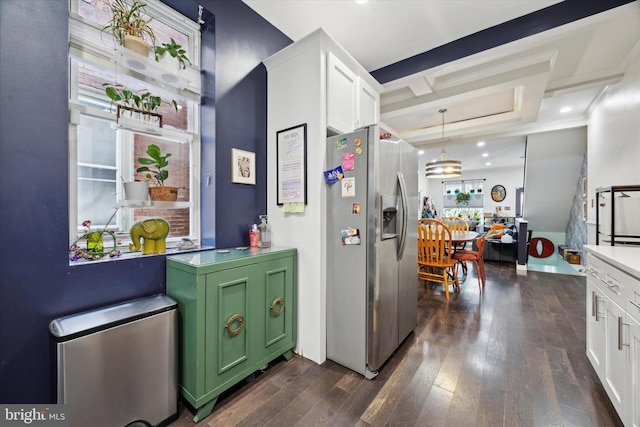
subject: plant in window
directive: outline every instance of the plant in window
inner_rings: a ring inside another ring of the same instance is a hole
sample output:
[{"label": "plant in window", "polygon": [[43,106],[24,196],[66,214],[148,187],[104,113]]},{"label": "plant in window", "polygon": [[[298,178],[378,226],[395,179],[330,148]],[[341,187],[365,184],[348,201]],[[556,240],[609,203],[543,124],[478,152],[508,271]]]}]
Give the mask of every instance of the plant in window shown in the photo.
[{"label": "plant in window", "polygon": [[146,4],[138,1],[134,0],[130,6],[123,0],[112,0],[109,5],[112,15],[111,20],[103,27],[102,31],[110,30],[113,36],[119,44],[144,56],[148,56],[150,45],[145,39],[148,39],[151,45],[155,45],[156,41],[155,35],[149,24],[154,18],[144,18]]},{"label": "plant in window", "polygon": [[186,63],[189,63],[191,66],[191,62],[186,55],[186,51],[181,45],[177,44],[172,37],[170,43],[163,43],[159,46],[155,46],[154,50],[155,56],[155,60],[158,62],[163,55],[168,54],[172,57],[177,59],[179,63],[179,67],[182,69],[186,69]]},{"label": "plant in window", "polygon": [[470,201],[470,195],[469,193],[461,192],[456,195],[456,204],[459,205],[468,205]]},{"label": "plant in window", "polygon": [[117,84],[106,83],[102,85],[105,87],[105,92],[112,102],[112,103],[123,105],[129,107],[134,107],[149,113],[157,113],[158,108],[163,104],[171,105],[178,112],[178,105],[176,101],[172,100],[169,102],[162,100],[160,96],[153,95],[147,89],[136,92],[131,91],[124,86]]},{"label": "plant in window", "polygon": [[178,104],[174,99],[169,102],[165,101],[159,96],[154,95],[145,89],[137,92],[134,92],[123,86],[118,84],[104,83],[106,95],[111,99],[112,104],[118,104],[117,115],[120,119],[123,115],[123,109],[129,112],[131,116],[135,118],[141,116],[144,121],[155,120],[159,127],[163,127],[162,115],[157,111],[162,104],[170,105],[178,112]]},{"label": "plant in window", "polygon": [[[140,172],[147,172],[146,176],[147,180],[153,182],[157,187],[151,188],[149,190],[152,201],[153,200],[175,201],[177,198],[177,187],[173,187],[165,186],[164,181],[168,179],[169,173],[167,168],[169,163],[168,158],[172,155],[170,153],[163,155],[159,147],[154,144],[150,144],[147,148],[146,153],[148,157],[142,157],[138,158],[138,162],[142,165],[135,171]],[[151,165],[154,169],[150,168]]]}]

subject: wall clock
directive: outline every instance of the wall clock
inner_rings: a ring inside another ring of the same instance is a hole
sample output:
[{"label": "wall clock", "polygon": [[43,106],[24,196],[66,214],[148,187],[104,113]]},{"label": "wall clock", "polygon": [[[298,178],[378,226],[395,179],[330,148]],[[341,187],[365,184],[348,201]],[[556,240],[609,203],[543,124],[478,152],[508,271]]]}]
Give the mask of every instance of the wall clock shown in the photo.
[{"label": "wall clock", "polygon": [[500,185],[496,185],[492,187],[491,194],[492,200],[496,202],[500,202],[504,200],[506,196],[506,190],[504,186]]}]

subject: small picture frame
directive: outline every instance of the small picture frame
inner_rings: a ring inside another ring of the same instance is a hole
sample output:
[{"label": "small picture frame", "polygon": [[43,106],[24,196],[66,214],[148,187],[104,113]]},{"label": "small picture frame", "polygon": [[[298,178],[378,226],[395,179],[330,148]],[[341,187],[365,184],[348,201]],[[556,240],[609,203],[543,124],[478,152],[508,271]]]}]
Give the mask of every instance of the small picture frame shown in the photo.
[{"label": "small picture frame", "polygon": [[233,183],[256,185],[255,157],[255,153],[233,148],[231,150],[231,160],[232,182]]}]

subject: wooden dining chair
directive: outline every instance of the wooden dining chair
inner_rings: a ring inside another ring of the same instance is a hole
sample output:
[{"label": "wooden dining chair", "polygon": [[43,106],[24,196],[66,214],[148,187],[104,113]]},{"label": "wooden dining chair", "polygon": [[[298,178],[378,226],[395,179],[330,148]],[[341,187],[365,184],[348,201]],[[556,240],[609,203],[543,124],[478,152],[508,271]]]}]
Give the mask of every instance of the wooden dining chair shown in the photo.
[{"label": "wooden dining chair", "polygon": [[451,233],[444,223],[438,220],[427,218],[418,220],[418,265],[417,270],[419,279],[432,282],[443,283],[445,290],[446,299],[449,300],[449,285],[454,283],[457,290],[460,291],[460,287],[455,266],[458,261],[452,258],[452,248]]},{"label": "wooden dining chair", "polygon": [[482,257],[486,235],[482,235],[475,240],[477,249],[477,251],[471,250],[458,250],[453,254],[453,258],[458,261],[463,262],[470,261],[474,263],[476,267],[476,272],[478,279],[478,286],[481,291],[484,287],[486,280],[483,257]]},{"label": "wooden dining chair", "polygon": [[[463,232],[469,231],[469,225],[467,221],[463,218],[458,216],[450,216],[441,219],[442,222],[448,227],[450,231],[465,231]],[[464,249],[466,245],[466,242],[457,242],[455,248],[457,250]]]}]

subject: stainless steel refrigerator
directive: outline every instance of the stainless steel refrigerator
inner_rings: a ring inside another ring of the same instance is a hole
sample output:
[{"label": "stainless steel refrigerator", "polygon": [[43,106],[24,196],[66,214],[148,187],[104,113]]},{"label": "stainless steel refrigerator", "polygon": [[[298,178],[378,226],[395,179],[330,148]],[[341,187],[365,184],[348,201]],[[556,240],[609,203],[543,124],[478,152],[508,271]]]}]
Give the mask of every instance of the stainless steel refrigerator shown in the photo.
[{"label": "stainless steel refrigerator", "polygon": [[327,188],[327,358],[373,379],[380,368],[417,324],[417,233],[418,207],[418,153],[413,147],[373,125],[348,134],[329,137],[327,143],[325,179]]}]

